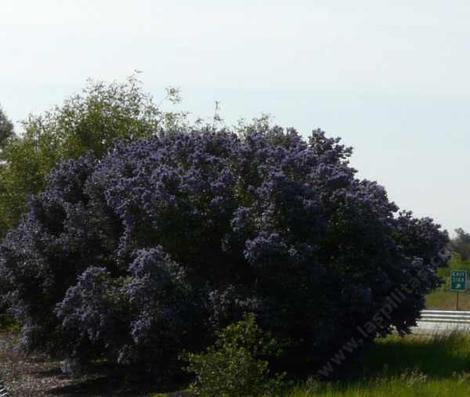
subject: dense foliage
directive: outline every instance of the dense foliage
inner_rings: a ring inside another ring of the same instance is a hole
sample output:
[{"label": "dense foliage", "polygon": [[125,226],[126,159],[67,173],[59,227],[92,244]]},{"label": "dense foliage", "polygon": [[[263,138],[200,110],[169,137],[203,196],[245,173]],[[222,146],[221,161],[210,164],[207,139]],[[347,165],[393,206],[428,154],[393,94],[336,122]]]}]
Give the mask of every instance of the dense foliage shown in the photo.
[{"label": "dense foliage", "polygon": [[470,234],[460,228],[455,230],[456,235],[450,242],[450,249],[459,256],[462,261],[470,261]]},{"label": "dense foliage", "polygon": [[0,248],[0,288],[22,326],[23,344],[30,349],[44,349],[85,361],[98,356],[120,363],[145,364],[145,368],[165,376],[166,372],[179,366],[178,356],[183,350],[198,351],[212,342],[218,330],[242,318],[247,313],[255,313],[260,326],[285,344],[283,359],[276,362],[276,369],[294,369],[293,363],[312,368],[319,366],[387,303],[390,294],[413,279],[420,280],[393,311],[369,336],[390,333],[392,326],[405,333],[413,324],[424,304],[424,294],[441,283],[434,270],[445,262],[438,255],[448,238],[430,219],[417,219],[390,202],[383,187],[374,182],[358,179],[347,161],[352,151],[316,130],[306,142],[296,131],[276,128],[247,128],[243,134],[209,130],[161,133],[149,139],[119,144],[100,161],[90,155],[64,162],[50,174],[45,191],[31,199],[28,212],[17,228],[9,233]]},{"label": "dense foliage", "polygon": [[15,135],[14,131],[14,127],[12,123],[7,117],[1,108],[0,109],[0,148],[2,149],[5,145],[9,139],[10,139]]},{"label": "dense foliage", "polygon": [[[153,101],[152,97],[144,92],[139,81],[132,77],[125,82],[107,84],[100,82],[91,82],[81,93],[66,99],[64,103],[39,116],[31,116],[23,123],[24,133],[14,137],[11,123],[0,114],[0,145],[3,163],[0,169],[0,237],[3,237],[8,229],[17,225],[19,218],[26,211],[28,196],[39,192],[44,188],[46,176],[60,161],[77,158],[89,152],[100,158],[118,139],[136,139],[150,137],[160,128],[174,128],[184,122],[184,113],[163,112]],[[179,101],[178,92],[168,88],[166,98],[172,102]]]},{"label": "dense foliage", "polygon": [[253,315],[249,315],[237,323],[231,324],[217,333],[217,338],[214,344],[201,354],[187,353],[183,358],[189,362],[186,370],[195,375],[195,379],[190,388],[197,396],[212,397],[225,397],[268,396],[281,395],[283,376],[270,373],[269,364],[264,358],[279,355],[282,350],[276,341],[262,330],[258,326]]}]

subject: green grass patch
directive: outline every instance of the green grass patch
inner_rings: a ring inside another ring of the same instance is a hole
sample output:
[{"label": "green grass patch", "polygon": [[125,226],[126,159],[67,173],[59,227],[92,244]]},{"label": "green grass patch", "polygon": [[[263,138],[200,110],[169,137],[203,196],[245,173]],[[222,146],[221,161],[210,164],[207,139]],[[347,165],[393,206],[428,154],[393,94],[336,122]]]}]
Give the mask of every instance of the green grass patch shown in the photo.
[{"label": "green grass patch", "polygon": [[[438,274],[443,278],[444,283],[441,287],[434,291],[426,297],[426,305],[427,309],[452,310],[456,310],[456,293],[449,291],[450,272],[454,270],[466,270],[470,277],[470,261],[462,262],[458,256],[454,256],[450,262],[449,267],[440,269],[438,270]],[[463,293],[459,293],[459,310],[470,310],[470,290]]]},{"label": "green grass patch", "polygon": [[[451,310],[456,310],[456,293],[449,291],[437,290],[426,297],[426,309]],[[463,310],[470,311],[470,295],[469,291],[464,293],[459,293],[459,310]]]},{"label": "green grass patch", "polygon": [[452,335],[431,337],[409,336],[404,338],[393,336],[379,340],[367,353],[362,363],[362,367],[357,376],[352,380],[340,382],[320,382],[310,381],[293,389],[285,395],[289,397],[406,397],[430,397],[439,396],[466,397],[470,396],[470,335],[454,334]]},{"label": "green grass patch", "polygon": [[449,396],[456,397],[468,397],[470,392],[468,380],[434,380],[428,381],[422,378],[421,374],[411,374],[404,377],[385,380],[381,379],[365,382],[365,383],[342,388],[335,385],[328,385],[323,387],[311,386],[310,389],[297,389],[288,394],[289,397],[311,397],[315,396],[322,397],[445,397]]}]

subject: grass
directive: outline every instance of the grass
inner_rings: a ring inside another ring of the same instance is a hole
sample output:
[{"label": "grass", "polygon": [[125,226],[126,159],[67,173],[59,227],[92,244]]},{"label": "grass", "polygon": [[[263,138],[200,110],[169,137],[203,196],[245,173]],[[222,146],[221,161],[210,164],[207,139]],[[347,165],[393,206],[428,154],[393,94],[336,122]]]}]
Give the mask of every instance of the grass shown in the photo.
[{"label": "grass", "polygon": [[[456,310],[456,293],[451,291],[437,290],[426,297],[426,305],[427,309],[454,310]],[[459,293],[459,310],[463,310],[470,311],[470,292],[466,292],[464,293]]]},{"label": "grass", "polygon": [[345,382],[319,382],[309,381],[290,390],[285,396],[290,397],[418,397],[442,397],[446,396],[459,397],[468,397],[470,393],[470,335],[454,334],[453,335],[432,337],[410,336],[403,338],[392,336],[378,341],[367,353],[364,359],[360,373],[355,378]]},{"label": "grass", "polygon": [[420,374],[415,375],[411,374],[406,377],[393,379],[385,381],[381,379],[354,386],[342,388],[335,386],[318,387],[314,386],[310,389],[298,389],[287,395],[289,397],[311,397],[315,396],[322,397],[445,397],[449,396],[456,397],[468,397],[470,392],[468,381],[450,380],[439,380],[427,381],[423,380]]},{"label": "grass", "polygon": [[[441,268],[438,272],[445,282],[442,286],[427,296],[426,301],[426,307],[429,309],[452,310],[456,310],[456,293],[449,291],[449,284],[450,272],[453,270],[466,270],[470,277],[470,262],[463,262],[457,257],[453,257],[448,268]],[[470,310],[470,291],[468,291],[459,294],[459,310]]]}]

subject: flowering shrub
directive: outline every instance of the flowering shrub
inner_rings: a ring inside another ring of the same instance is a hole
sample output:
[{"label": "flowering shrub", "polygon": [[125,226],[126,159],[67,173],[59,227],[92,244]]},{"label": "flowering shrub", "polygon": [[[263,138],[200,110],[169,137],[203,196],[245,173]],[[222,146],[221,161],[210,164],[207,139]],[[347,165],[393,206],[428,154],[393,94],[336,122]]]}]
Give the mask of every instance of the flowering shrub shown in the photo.
[{"label": "flowering shrub", "polygon": [[60,164],[50,175],[44,192],[33,197],[19,226],[10,232],[0,247],[0,289],[22,327],[23,344],[30,349],[44,349],[84,361],[101,355],[120,364],[145,364],[145,369],[163,374],[179,365],[177,357],[183,350],[198,351],[212,342],[217,331],[251,313],[255,313],[261,327],[286,344],[280,365],[293,361],[312,368],[319,365],[354,334],[355,330],[384,306],[393,290],[414,278],[420,281],[397,308],[370,335],[370,340],[395,328],[406,333],[424,306],[424,295],[441,283],[434,270],[445,262],[438,255],[448,238],[430,219],[417,219],[388,200],[385,189],[374,182],[358,179],[347,161],[352,151],[316,130],[307,141],[295,131],[275,127],[258,132],[250,129],[239,135],[226,131],[201,130],[184,133],[162,133],[150,139],[118,144],[102,161],[86,156]]}]

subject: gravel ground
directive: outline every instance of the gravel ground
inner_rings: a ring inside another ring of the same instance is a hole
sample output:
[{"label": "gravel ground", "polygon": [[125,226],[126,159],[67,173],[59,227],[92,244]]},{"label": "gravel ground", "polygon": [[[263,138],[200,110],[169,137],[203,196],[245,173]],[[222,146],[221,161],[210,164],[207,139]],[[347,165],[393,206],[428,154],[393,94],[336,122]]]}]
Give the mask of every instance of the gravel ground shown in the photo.
[{"label": "gravel ground", "polygon": [[[71,378],[61,374],[59,361],[54,361],[43,355],[27,355],[16,349],[18,337],[15,333],[0,333],[0,377],[4,382],[5,386],[12,397],[71,396],[103,397],[118,396],[140,396],[144,397],[155,395],[155,386],[133,383],[135,384],[126,383],[124,377],[115,374],[110,376],[105,370],[98,368],[95,374],[79,378]],[[172,395],[182,395],[176,393]]]},{"label": "gravel ground", "polygon": [[54,390],[62,388],[71,384],[72,380],[61,375],[58,362],[48,360],[44,357],[36,355],[32,356],[28,356],[16,349],[17,341],[17,335],[9,333],[0,333],[0,376],[3,380],[6,388],[9,392],[11,396],[22,396],[20,397],[54,395]]}]

